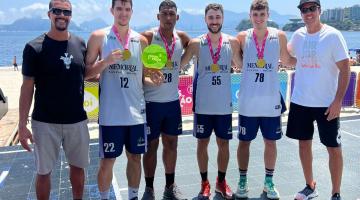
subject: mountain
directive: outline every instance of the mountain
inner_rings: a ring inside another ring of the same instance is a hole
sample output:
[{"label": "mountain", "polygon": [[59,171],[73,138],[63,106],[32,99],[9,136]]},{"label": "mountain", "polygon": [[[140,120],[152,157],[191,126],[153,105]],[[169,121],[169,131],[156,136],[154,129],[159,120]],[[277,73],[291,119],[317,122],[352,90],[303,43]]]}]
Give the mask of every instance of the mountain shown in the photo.
[{"label": "mountain", "polygon": [[95,18],[95,19],[87,21],[84,21],[84,22],[80,24],[80,27],[85,31],[92,31],[103,28],[109,26],[103,19],[99,18]]},{"label": "mountain", "polygon": [[[204,15],[200,14],[192,14],[188,12],[182,11],[180,14],[180,18],[178,22],[177,23],[177,29],[184,30],[207,30],[206,23],[205,25],[204,19]],[[224,20],[223,29],[234,30],[239,24],[243,19],[247,19],[249,18],[249,14],[248,12],[244,12],[238,13],[226,10],[224,10]],[[280,27],[284,25],[292,18],[299,18],[295,15],[282,15],[277,12],[271,9],[270,14],[270,20],[276,22]]]},{"label": "mountain", "polygon": [[[39,17],[33,17],[31,18],[22,18],[15,21],[11,24],[7,25],[4,25],[0,26],[0,30],[5,31],[48,31],[50,28],[50,21],[47,19],[43,19]],[[75,23],[71,22],[69,28],[70,30],[75,31],[81,31],[82,29],[78,26]]]},{"label": "mountain", "polygon": [[[45,31],[49,30],[50,23],[48,19],[43,19],[39,17],[34,17],[32,18],[24,18],[16,20],[15,22],[9,25],[0,25],[0,31]],[[179,14],[180,18],[176,26],[177,29],[187,31],[206,31],[207,29],[206,25],[204,21],[204,14],[193,14],[189,12],[183,11]],[[224,10],[224,19],[223,30],[235,30],[235,29],[243,19],[248,19],[250,15],[246,12],[237,13],[232,11]],[[72,31],[91,31],[108,26],[108,24],[102,18],[98,18],[83,22],[79,27],[72,21],[69,29]],[[287,23],[291,18],[298,18],[294,15],[282,15],[272,10],[270,12],[270,20],[275,22],[281,27]],[[145,26],[141,26],[131,25],[134,29],[141,32],[150,28],[157,26],[159,22],[154,18],[154,21]]]}]

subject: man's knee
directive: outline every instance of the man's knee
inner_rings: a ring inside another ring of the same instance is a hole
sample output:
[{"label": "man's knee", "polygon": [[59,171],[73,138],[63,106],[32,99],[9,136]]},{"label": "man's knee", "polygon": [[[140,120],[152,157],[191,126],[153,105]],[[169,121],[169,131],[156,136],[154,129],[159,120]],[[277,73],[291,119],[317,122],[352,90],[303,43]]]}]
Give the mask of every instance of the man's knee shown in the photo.
[{"label": "man's knee", "polygon": [[164,149],[169,150],[176,150],[178,144],[178,140],[177,136],[167,136],[163,137],[163,141],[162,139],[163,143]]},{"label": "man's knee", "polygon": [[127,153],[128,162],[131,164],[141,164],[141,154],[137,154]]},{"label": "man's knee", "polygon": [[110,158],[104,158],[100,160],[100,164],[99,169],[101,171],[109,169],[113,169],[112,168],[114,164],[116,159],[114,158],[108,159]]}]

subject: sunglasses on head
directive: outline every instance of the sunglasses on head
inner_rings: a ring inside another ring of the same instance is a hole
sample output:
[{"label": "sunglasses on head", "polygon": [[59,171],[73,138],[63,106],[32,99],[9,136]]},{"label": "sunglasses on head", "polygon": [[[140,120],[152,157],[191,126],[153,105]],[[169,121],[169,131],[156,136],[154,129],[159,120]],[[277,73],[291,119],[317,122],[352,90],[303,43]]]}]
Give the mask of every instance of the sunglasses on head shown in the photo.
[{"label": "sunglasses on head", "polygon": [[316,5],[313,6],[305,8],[304,7],[300,9],[300,10],[302,14],[306,14],[310,12],[314,12],[320,7]]},{"label": "sunglasses on head", "polygon": [[65,10],[58,8],[51,8],[50,11],[51,12],[55,15],[59,16],[60,15],[63,13],[64,16],[70,16],[72,15],[72,11],[70,10]]}]

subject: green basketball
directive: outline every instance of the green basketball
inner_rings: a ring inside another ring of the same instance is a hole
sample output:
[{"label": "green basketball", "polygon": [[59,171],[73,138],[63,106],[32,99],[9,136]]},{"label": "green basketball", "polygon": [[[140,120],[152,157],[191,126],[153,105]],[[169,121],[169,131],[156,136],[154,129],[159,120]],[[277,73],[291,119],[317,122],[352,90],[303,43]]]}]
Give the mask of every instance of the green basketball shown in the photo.
[{"label": "green basketball", "polygon": [[154,44],[146,47],[143,52],[142,55],[141,59],[143,63],[146,68],[157,69],[163,69],[167,61],[167,54],[165,49],[158,45]]}]

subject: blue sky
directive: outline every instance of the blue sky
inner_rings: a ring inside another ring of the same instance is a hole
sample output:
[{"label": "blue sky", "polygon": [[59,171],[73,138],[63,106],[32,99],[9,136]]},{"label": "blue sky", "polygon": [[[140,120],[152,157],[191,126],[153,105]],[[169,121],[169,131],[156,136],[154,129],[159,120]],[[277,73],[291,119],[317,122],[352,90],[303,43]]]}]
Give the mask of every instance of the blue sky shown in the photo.
[{"label": "blue sky", "polygon": [[[9,24],[19,18],[33,16],[40,16],[45,18],[49,0],[0,0],[0,24]],[[109,12],[109,8],[111,4],[111,0],[72,0],[74,13],[73,20],[78,23],[98,17],[105,19],[108,23],[112,23],[112,18]],[[180,11],[180,18],[182,10],[194,13],[203,13],[204,7],[209,3],[215,2],[223,4],[224,8],[235,12],[247,12],[252,0],[175,0]],[[134,12],[131,24],[137,26],[143,25],[155,21],[155,17],[158,9],[158,6],[161,0],[133,0],[134,8]],[[299,0],[269,0],[270,8],[282,14],[300,15],[297,7]],[[359,4],[359,0],[323,0],[321,1],[323,9],[339,7],[347,7]]]}]

